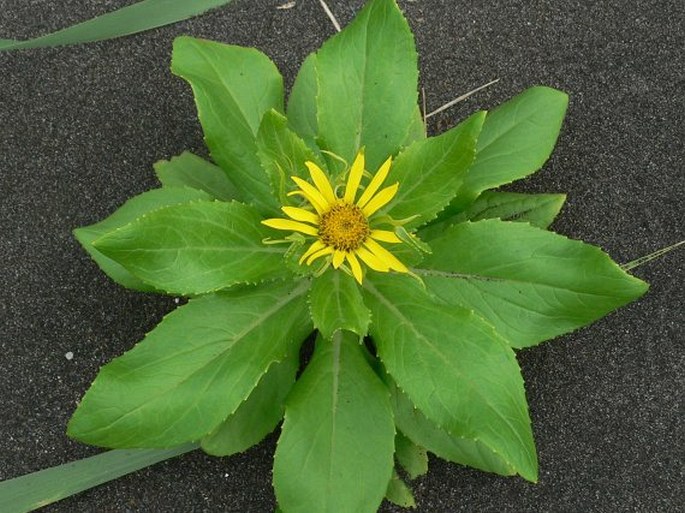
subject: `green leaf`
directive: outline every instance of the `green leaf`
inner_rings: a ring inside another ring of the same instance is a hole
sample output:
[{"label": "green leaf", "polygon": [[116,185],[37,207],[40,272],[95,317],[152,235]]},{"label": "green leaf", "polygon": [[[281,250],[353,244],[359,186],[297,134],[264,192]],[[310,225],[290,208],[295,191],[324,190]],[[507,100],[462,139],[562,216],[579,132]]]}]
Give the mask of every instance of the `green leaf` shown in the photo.
[{"label": "green leaf", "polygon": [[387,488],[385,498],[392,503],[405,508],[416,508],[416,502],[410,489],[399,476],[395,471],[393,474]]},{"label": "green leaf", "polygon": [[210,150],[214,161],[227,172],[243,198],[265,212],[277,209],[276,200],[271,195],[267,176],[262,169],[257,154],[255,139],[263,115],[271,108],[283,112],[283,85],[281,76],[271,60],[256,49],[234,46],[188,37],[179,37],[174,42],[171,71],[188,81],[192,87],[206,143]]},{"label": "green leaf", "polygon": [[495,452],[524,478],[533,481],[537,480],[537,462],[522,378],[513,351],[491,326],[468,310],[435,303],[413,279],[406,277],[374,275],[374,279],[365,281],[365,297],[373,318],[370,331],[380,358],[391,376],[425,415],[452,436],[476,439]]},{"label": "green leaf", "polygon": [[408,146],[415,142],[426,139],[427,135],[426,126],[423,114],[420,107],[416,106],[414,115],[412,121],[402,145],[402,147]]},{"label": "green leaf", "polygon": [[239,288],[194,299],[171,313],[133,349],[103,367],[69,422],[68,435],[89,444],[117,448],[146,447],[169,447],[201,438],[213,430],[247,398],[270,366],[297,351],[299,344],[311,329],[306,307],[307,280]]},{"label": "green leaf", "polygon": [[189,187],[204,191],[215,199],[226,201],[240,199],[238,191],[226,173],[219,167],[185,150],[182,154],[169,160],[160,160],[154,164],[155,173],[164,187]]},{"label": "green leaf", "polygon": [[526,222],[539,228],[547,229],[557,216],[566,199],[566,194],[527,194],[508,192],[484,191],[468,209],[455,220],[457,222],[470,221],[477,221],[485,219],[498,218],[504,221]]},{"label": "green leaf", "polygon": [[395,456],[397,460],[407,473],[412,480],[428,472],[428,459],[426,449],[416,444],[400,432],[397,432],[395,440]]},{"label": "green leaf", "polygon": [[647,284],[625,273],[601,249],[522,223],[485,220],[475,223],[463,223],[447,229],[442,236],[431,241],[433,253],[425,257],[420,271],[429,290],[448,303],[474,310],[493,325],[514,347],[527,347],[586,325],[619,307],[641,296],[647,289]]},{"label": "green leaf", "polygon": [[554,221],[566,199],[566,194],[529,194],[493,191],[485,191],[463,212],[431,224],[420,231],[420,236],[426,240],[430,240],[441,235],[449,226],[470,220],[475,221],[496,218],[506,221],[526,222],[534,226],[545,229]]},{"label": "green leaf", "polygon": [[274,485],[278,502],[283,510],[289,513],[372,513],[376,511],[385,494],[393,467],[394,429],[387,389],[370,367],[358,336],[338,330],[330,341],[319,338],[312,359],[287,400],[285,418],[274,460]]},{"label": "green leaf", "polygon": [[304,162],[313,161],[321,167],[323,163],[298,135],[287,127],[288,120],[283,115],[271,109],[264,116],[257,135],[257,142],[258,155],[263,168],[269,177],[272,194],[283,204],[287,203],[286,191],[291,189],[295,186],[290,177],[297,176],[306,180],[310,178]]},{"label": "green leaf", "polygon": [[103,236],[93,243],[96,249],[125,267],[130,272],[150,285],[170,293],[185,295],[201,294],[241,283],[289,277],[293,275],[283,263],[284,247],[263,244],[262,239],[268,236],[268,230],[260,224],[261,217],[252,207],[236,202],[229,203],[219,202],[200,201],[156,210],[117,230]]},{"label": "green leaf", "polygon": [[318,134],[317,109],[316,100],[318,92],[316,62],[316,54],[310,54],[304,61],[297,75],[291,90],[287,106],[287,118],[290,127],[307,143],[309,147],[318,151],[318,147],[315,141]]},{"label": "green leaf", "polygon": [[[397,427],[414,443],[424,447],[442,459],[488,472],[506,476],[516,474],[515,470],[485,444],[475,438],[468,438],[452,435],[428,419],[394,383],[389,383],[394,416]],[[399,461],[400,451],[398,445],[395,451]],[[387,377],[386,382],[391,380]]]},{"label": "green leaf", "polygon": [[184,187],[168,187],[161,189],[155,189],[141,194],[130,199],[109,217],[95,224],[75,229],[73,233],[82,246],[105,273],[116,282],[125,287],[146,292],[159,292],[155,287],[146,283],[126,270],[123,266],[105,255],[93,246],[93,241],[107,233],[126,225],[147,213],[168,206],[187,203],[196,200],[205,200],[212,199],[204,192]]},{"label": "green leaf", "polygon": [[496,108],[488,114],[478,141],[476,157],[457,196],[450,205],[448,213],[453,214],[465,209],[482,191],[500,186],[527,176],[541,168],[549,157],[555,145],[565,114],[569,98],[565,93],[551,88],[538,86],[527,90]]},{"label": "green leaf", "polygon": [[362,295],[357,284],[353,278],[340,270],[331,269],[314,279],[309,297],[311,314],[314,325],[326,339],[330,339],[335,331],[341,329],[351,331],[362,337],[367,334],[370,321],[370,314],[363,301]]},{"label": "green leaf", "polygon": [[417,266],[422,260],[426,249],[429,249],[426,243],[413,234],[402,233],[401,229],[396,228],[395,233],[404,243],[391,246],[386,248],[405,265],[409,267]]},{"label": "green leaf", "polygon": [[295,377],[299,366],[299,351],[293,351],[281,362],[273,364],[262,378],[245,402],[210,434],[204,437],[201,442],[201,447],[206,453],[216,456],[227,456],[244,451],[256,444],[273,431],[283,416],[285,399],[295,381]]},{"label": "green leaf", "polygon": [[111,39],[136,33],[174,23],[200,14],[210,9],[228,4],[232,0],[196,0],[192,2],[185,0],[144,0],[89,20],[43,36],[24,41],[18,41],[6,39],[0,39],[0,51],[68,45]]},{"label": "green leaf", "polygon": [[0,482],[0,510],[6,513],[23,512],[36,510],[63,499],[138,470],[196,449],[196,444],[187,444],[169,449],[141,449],[108,451],[91,457],[42,470],[12,479]]},{"label": "green leaf", "polygon": [[476,142],[485,118],[485,112],[478,112],[462,123],[441,135],[418,141],[399,154],[391,170],[391,180],[400,182],[397,194],[385,212],[396,219],[404,219],[418,214],[420,216],[404,225],[408,230],[424,224],[434,218],[436,214],[446,206],[455,195],[474,157]]},{"label": "green leaf", "polygon": [[317,97],[319,142],[322,149],[329,150],[351,163],[360,148],[366,147],[366,169],[375,170],[389,156],[398,152],[415,118],[417,99],[417,56],[411,31],[394,0],[375,0],[368,3],[348,26],[325,43],[317,53],[318,93]]}]

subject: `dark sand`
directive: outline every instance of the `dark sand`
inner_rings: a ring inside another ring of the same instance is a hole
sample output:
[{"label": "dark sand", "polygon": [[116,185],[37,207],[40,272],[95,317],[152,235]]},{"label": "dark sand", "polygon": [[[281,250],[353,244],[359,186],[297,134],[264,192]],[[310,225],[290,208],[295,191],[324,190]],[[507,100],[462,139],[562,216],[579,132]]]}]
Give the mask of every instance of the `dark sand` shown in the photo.
[{"label": "dark sand", "polygon": [[[129,292],[106,279],[71,236],[72,228],[100,220],[131,196],[156,185],[151,163],[188,149],[205,154],[189,86],[168,71],[172,38],[183,33],[260,48],[274,59],[290,86],[301,60],[334,31],[316,0],[299,0],[292,10],[275,9],[286,0],[236,0],[233,4],[196,19],[134,37],[76,47],[0,54],[0,480],[98,453],[64,436],[68,417],[101,366],[129,348],[174,305],[171,299]],[[514,190],[568,193],[568,201],[555,225],[557,232],[598,245],[623,263],[684,238],[685,106],[683,100],[685,13],[682,0],[461,2],[442,0],[399,1],[416,33],[429,111],[494,77],[502,82],[431,120],[431,132],[444,130],[478,109],[492,107],[527,87],[543,83],[569,92],[572,101],[555,154],[543,170]],[[540,459],[540,482],[536,486],[515,478],[496,477],[433,459],[429,474],[414,483],[419,512],[683,512],[683,421],[683,254],[681,250],[634,271],[653,286],[647,296],[592,326],[519,354],[526,382]],[[54,512],[272,512],[274,504],[270,473],[275,437],[242,455],[218,460],[196,452],[137,473],[45,509]],[[129,0],[3,0],[0,15],[0,36],[20,38],[40,34],[133,2]],[[329,1],[342,23],[348,22],[362,1]],[[385,503],[382,512],[401,511]]]}]

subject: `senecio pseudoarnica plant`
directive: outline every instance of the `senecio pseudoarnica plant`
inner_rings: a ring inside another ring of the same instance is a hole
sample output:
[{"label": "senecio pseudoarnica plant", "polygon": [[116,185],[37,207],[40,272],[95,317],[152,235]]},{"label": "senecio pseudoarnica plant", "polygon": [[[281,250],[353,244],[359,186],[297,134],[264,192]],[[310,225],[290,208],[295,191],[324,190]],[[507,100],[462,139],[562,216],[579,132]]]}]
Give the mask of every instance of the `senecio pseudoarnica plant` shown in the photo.
[{"label": "senecio pseudoarnica plant", "polygon": [[[566,94],[543,86],[530,89],[488,113],[479,112],[437,137],[427,137],[417,101],[417,56],[412,34],[394,0],[371,0],[352,23],[305,60],[284,109],[283,81],[273,63],[260,51],[186,37],[175,40],[171,70],[190,83],[214,165],[188,152],[154,166],[162,187],[132,198],[105,221],[74,231],[80,242],[110,277],[126,287],[188,297],[134,348],[103,367],[70,421],[68,435],[86,443],[110,448],[169,447],[194,441],[212,455],[233,455],[259,442],[284,419],[275,456],[273,481],[279,507],[283,513],[374,512],[384,498],[409,507],[414,501],[404,480],[427,472],[426,452],[486,471],[537,481],[538,468],[523,382],[514,352],[584,326],[644,294],[648,285],[626,273],[598,248],[547,231],[564,200],[564,195],[499,192],[490,190],[539,170],[553,149],[567,105]],[[302,370],[300,358],[301,343],[316,332],[314,355]]]}]

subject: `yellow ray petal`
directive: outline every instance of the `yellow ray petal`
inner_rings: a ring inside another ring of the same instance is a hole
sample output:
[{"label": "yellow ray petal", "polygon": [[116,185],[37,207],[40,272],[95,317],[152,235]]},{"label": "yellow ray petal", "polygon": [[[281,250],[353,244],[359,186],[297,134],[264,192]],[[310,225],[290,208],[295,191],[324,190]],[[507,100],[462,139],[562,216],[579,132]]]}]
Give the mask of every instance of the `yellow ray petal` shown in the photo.
[{"label": "yellow ray petal", "polygon": [[346,254],[346,259],[350,266],[353,275],[357,282],[361,285],[362,283],[362,270],[359,262],[354,253],[350,252]]},{"label": "yellow ray petal", "polygon": [[261,223],[272,228],[289,231],[297,231],[309,235],[317,236],[318,232],[317,228],[303,223],[287,219],[275,218],[262,220]]},{"label": "yellow ray petal", "polygon": [[381,230],[375,229],[377,230],[371,230],[370,237],[377,240],[389,243],[402,243],[401,239],[393,232],[386,230]]},{"label": "yellow ray petal", "polygon": [[334,252],[334,251],[333,247],[329,246],[325,246],[325,247],[309,256],[306,262],[307,265],[311,265],[312,262],[318,258],[328,255]]},{"label": "yellow ray petal", "polygon": [[376,271],[383,272],[389,272],[389,267],[375,255],[370,251],[362,246],[355,250],[356,255],[370,268]]},{"label": "yellow ray petal", "polygon": [[389,202],[391,201],[396,194],[400,183],[396,183],[387,187],[386,187],[380,191],[361,209],[366,218],[370,216]]},{"label": "yellow ray petal", "polygon": [[288,206],[281,207],[281,209],[286,215],[293,219],[297,221],[307,222],[318,226],[319,220],[319,216],[312,212],[301,208]]},{"label": "yellow ray petal", "polygon": [[344,201],[350,204],[354,202],[355,196],[363,174],[365,163],[364,149],[362,147],[359,151],[351,167],[346,186],[344,196]]},{"label": "yellow ray petal", "polygon": [[324,248],[325,244],[319,240],[315,240],[301,257],[298,263],[301,264],[311,255]]},{"label": "yellow ray petal", "polygon": [[394,255],[372,239],[367,239],[364,244],[381,262],[389,268],[397,271],[406,273],[408,270]]},{"label": "yellow ray petal", "polygon": [[310,174],[316,187],[323,197],[328,205],[332,205],[336,203],[337,199],[331,186],[328,177],[314,162],[308,161],[305,164],[309,170]]},{"label": "yellow ray petal", "polygon": [[345,252],[337,250],[336,250],[333,255],[332,264],[335,269],[339,268],[345,259]]},{"label": "yellow ray petal", "polygon": [[312,198],[303,191],[298,189],[299,190],[292,191],[287,193],[287,196],[302,196],[312,205],[319,215],[321,215],[327,210],[324,206],[319,204]]},{"label": "yellow ray petal", "polygon": [[392,163],[392,159],[390,156],[380,167],[374,176],[357,203],[360,208],[363,208],[368,203],[387,177]]},{"label": "yellow ray petal", "polygon": [[295,176],[290,177],[298,186],[316,210],[321,213],[327,211],[330,205],[318,189],[304,180]]}]

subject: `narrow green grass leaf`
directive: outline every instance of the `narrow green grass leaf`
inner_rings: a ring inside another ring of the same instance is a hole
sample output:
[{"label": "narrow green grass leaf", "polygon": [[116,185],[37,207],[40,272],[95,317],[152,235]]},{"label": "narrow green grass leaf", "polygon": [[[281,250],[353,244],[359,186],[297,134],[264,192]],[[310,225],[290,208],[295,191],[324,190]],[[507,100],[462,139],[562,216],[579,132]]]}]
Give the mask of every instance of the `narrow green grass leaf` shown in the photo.
[{"label": "narrow green grass leaf", "polygon": [[185,187],[166,187],[161,189],[155,189],[145,192],[126,201],[123,205],[107,218],[95,224],[75,229],[74,235],[84,248],[103,271],[116,282],[125,287],[145,292],[161,292],[153,286],[136,277],[120,264],[107,256],[94,247],[93,242],[102,236],[134,221],[143,215],[167,206],[188,203],[192,201],[212,199],[209,195],[202,191]]},{"label": "narrow green grass leaf", "polygon": [[281,282],[238,288],[194,299],[172,312],[134,348],[102,368],[68,424],[68,435],[89,444],[113,448],[156,447],[172,447],[184,442],[198,440],[208,434],[237,409],[250,394],[271,365],[298,351],[299,344],[312,330],[306,307],[306,292],[310,284],[306,280],[299,282]]},{"label": "narrow green grass leaf", "polygon": [[267,279],[287,278],[293,275],[283,263],[284,246],[264,245],[261,241],[269,235],[269,229],[260,224],[262,218],[253,207],[236,202],[198,201],[156,210],[94,241],[95,248],[124,267],[132,274],[158,289],[174,294],[187,295],[200,294],[231,286],[237,283],[252,283]]},{"label": "narrow green grass leaf", "polygon": [[232,0],[195,0],[191,2],[187,0],[145,0],[134,4],[49,34],[25,41],[0,39],[0,51],[70,45],[116,38],[171,24],[203,13],[208,10],[228,4]]},{"label": "narrow green grass leaf", "polygon": [[681,245],[685,244],[685,240],[683,240],[674,244],[660,249],[647,255],[645,255],[627,263],[621,265],[621,267],[624,271],[628,271],[645,264],[666,254],[676,249]]},{"label": "narrow green grass leaf", "polygon": [[328,40],[317,53],[316,66],[318,79],[317,108],[319,142],[322,149],[331,151],[351,163],[360,148],[366,147],[366,169],[375,170],[389,155],[395,155],[401,147],[415,118],[417,99],[417,56],[413,36],[407,23],[394,0],[374,0],[367,3],[354,20],[339,33]]},{"label": "narrow green grass leaf", "polygon": [[76,461],[46,469],[5,481],[0,483],[0,510],[4,513],[22,513],[35,510],[94,487],[108,482],[146,467],[196,449],[197,444],[187,444],[169,449],[148,449],[114,450]]},{"label": "narrow green grass leaf", "polygon": [[278,205],[275,198],[270,192],[269,180],[259,161],[255,139],[264,114],[271,109],[283,113],[283,81],[274,63],[264,54],[253,48],[247,48],[183,36],[174,41],[171,70],[191,85],[204,135],[214,161],[227,173],[245,201],[253,204],[264,212],[276,212]]},{"label": "narrow green grass leaf", "polygon": [[188,187],[203,191],[209,194],[212,198],[224,201],[241,200],[238,190],[232,182],[225,171],[217,166],[186,150],[185,152],[168,160],[160,160],[153,165],[157,177],[164,187]]},{"label": "narrow green grass leaf", "polygon": [[394,428],[387,389],[369,365],[358,336],[349,332],[337,331],[331,340],[318,339],[313,358],[296,384],[287,401],[285,419],[274,459],[274,486],[278,502],[286,513],[375,513],[385,494],[393,470]]},{"label": "narrow green grass leaf", "polygon": [[429,290],[447,303],[474,310],[496,328],[499,333],[515,347],[528,347],[588,324],[639,297],[648,289],[647,284],[623,271],[609,256],[598,248],[524,223],[506,222],[492,219],[471,223],[462,223],[449,228],[439,237],[430,242],[433,253],[426,256],[417,272],[422,275]]}]

